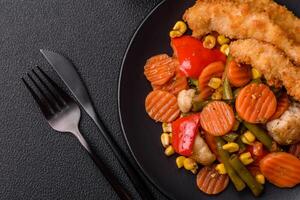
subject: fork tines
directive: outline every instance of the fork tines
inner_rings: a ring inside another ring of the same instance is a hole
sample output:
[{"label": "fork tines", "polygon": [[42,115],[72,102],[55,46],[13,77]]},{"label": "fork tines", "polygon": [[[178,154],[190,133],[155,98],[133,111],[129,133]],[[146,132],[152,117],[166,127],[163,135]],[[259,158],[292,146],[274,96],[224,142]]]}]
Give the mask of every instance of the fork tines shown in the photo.
[{"label": "fork tines", "polygon": [[30,92],[33,97],[39,106],[46,117],[47,118],[51,117],[53,115],[67,105],[66,102],[68,102],[70,98],[62,89],[60,89],[56,83],[38,66],[37,67],[35,67],[39,70],[31,69],[31,73],[27,73],[27,75],[30,81],[37,90],[37,92],[34,91],[33,87],[30,86],[29,81],[26,81],[24,77],[22,77],[22,81],[23,81],[26,87]]}]

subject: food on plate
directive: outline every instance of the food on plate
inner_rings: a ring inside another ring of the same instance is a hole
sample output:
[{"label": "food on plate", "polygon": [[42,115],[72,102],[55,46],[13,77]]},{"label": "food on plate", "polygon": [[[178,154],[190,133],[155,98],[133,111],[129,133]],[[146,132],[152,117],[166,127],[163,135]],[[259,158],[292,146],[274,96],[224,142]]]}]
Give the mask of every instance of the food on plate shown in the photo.
[{"label": "food on plate", "polygon": [[266,43],[253,39],[249,39],[245,40],[239,40],[235,41],[230,44],[230,53],[234,58],[237,62],[249,64],[263,74],[269,85],[273,85],[276,87],[284,86],[288,94],[294,98],[299,101],[300,99],[300,79],[299,81],[300,73],[300,68],[293,65],[291,61],[287,58],[283,52],[279,50],[274,46],[270,44]]},{"label": "food on plate", "polygon": [[162,85],[158,86],[159,85],[152,85],[154,91],[155,90],[161,90],[166,91],[175,95],[177,95],[179,92],[188,88],[188,82],[186,77],[177,76],[173,78],[172,78],[166,83]]},{"label": "food on plate", "polygon": [[251,83],[246,86],[238,93],[235,104],[236,109],[239,116],[244,120],[251,123],[263,123],[267,121],[275,113],[277,105],[277,101],[275,95],[267,85],[260,83],[259,84],[255,83]]},{"label": "food on plate", "polygon": [[216,62],[211,63],[204,68],[198,79],[198,85],[200,92],[201,99],[205,99],[211,95],[213,93],[214,89],[217,89],[218,87],[213,88],[211,84],[210,86],[209,84],[213,78],[221,78],[225,68],[224,63],[220,61]]},{"label": "food on plate", "polygon": [[228,64],[227,75],[228,79],[231,85],[235,87],[241,87],[245,85],[250,82],[252,78],[251,67],[247,65],[241,65],[233,60]]},{"label": "food on plate", "polygon": [[176,98],[173,94],[163,91],[159,90],[155,90],[157,91],[152,91],[147,97],[145,103],[146,110],[149,116],[156,121],[163,122],[170,122],[174,120],[179,116],[180,112],[179,107],[178,107]]},{"label": "food on plate", "polygon": [[276,3],[272,0],[234,0],[237,2],[242,3],[246,3],[248,4],[250,9],[254,10],[254,11],[267,13],[271,20],[279,26],[284,30],[285,30],[290,38],[299,43],[300,41],[300,20],[290,11],[284,6],[282,6]]},{"label": "food on plate", "polygon": [[300,142],[300,104],[296,103],[293,103],[288,109],[288,110],[283,113],[278,119],[275,119],[267,123],[267,128],[269,132],[273,138],[276,142],[282,145],[287,145],[294,144]]},{"label": "food on plate", "polygon": [[200,122],[202,127],[206,132],[215,136],[225,135],[227,133],[232,129],[235,121],[234,114],[233,110],[232,109],[229,105],[222,101],[214,101],[205,106],[201,113],[201,117]]},{"label": "food on plate", "polygon": [[166,83],[174,75],[176,68],[177,63],[175,59],[172,58],[165,54],[160,54],[162,55],[158,55],[154,56],[147,60],[147,62],[144,68],[144,73],[148,80],[154,85],[162,85]]},{"label": "food on plate", "polygon": [[[237,191],[241,191],[248,187],[256,197],[262,194],[267,181],[279,187],[293,187],[300,184],[300,102],[300,25],[300,20],[289,11],[271,0],[198,0],[195,5],[187,10],[183,17],[187,22],[189,27],[181,20],[176,23],[169,34],[173,51],[172,56],[163,53],[153,56],[146,61],[144,68],[144,74],[152,86],[153,91],[148,94],[145,101],[146,111],[151,118],[157,122],[163,122],[162,126],[163,132],[160,137],[165,156],[172,157],[175,153],[176,157],[175,163],[178,168],[186,170],[190,173],[197,174],[196,180],[198,188],[206,194],[211,195],[218,194],[226,189],[230,180]],[[192,35],[188,35],[187,27],[192,30]]]},{"label": "food on plate", "polygon": [[228,0],[198,0],[194,6],[188,9],[184,15],[184,20],[188,22],[189,27],[193,32],[193,37],[201,37],[213,31],[215,31],[219,33],[235,39],[245,39],[252,38],[273,44],[283,51],[298,65],[300,65],[300,44],[289,37],[285,30],[279,26],[269,17],[267,13],[252,9],[250,7],[247,3],[239,3]]},{"label": "food on plate", "polygon": [[282,152],[277,152],[275,153],[271,153],[265,156],[260,162],[260,169],[263,175],[273,184],[279,187],[289,187],[287,188],[293,187],[298,184],[300,183],[300,175],[299,171],[300,167],[300,160],[296,157],[288,153]]},{"label": "food on plate", "polygon": [[227,174],[220,174],[215,168],[216,166],[214,165],[212,166],[207,166],[202,168],[199,172],[197,176],[197,185],[200,190],[207,194],[213,195],[211,194],[217,194],[225,190],[229,182],[229,179]]},{"label": "food on plate", "polygon": [[198,163],[204,165],[209,165],[213,163],[216,159],[216,155],[212,153],[210,149],[203,138],[198,134],[197,135],[194,142],[193,149],[192,148],[193,154],[192,152],[191,158],[195,160]]}]

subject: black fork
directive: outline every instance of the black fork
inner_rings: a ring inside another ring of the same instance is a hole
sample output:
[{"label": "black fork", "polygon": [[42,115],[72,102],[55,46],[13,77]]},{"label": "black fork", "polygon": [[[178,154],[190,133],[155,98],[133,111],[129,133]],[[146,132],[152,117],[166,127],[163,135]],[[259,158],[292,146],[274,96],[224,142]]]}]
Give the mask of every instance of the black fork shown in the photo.
[{"label": "black fork", "polygon": [[101,171],[104,176],[109,182],[118,195],[120,199],[128,200],[132,198],[130,195],[124,188],[117,179],[101,160],[95,155],[79,130],[78,126],[80,119],[81,113],[79,107],[72,98],[59,87],[39,66],[35,69],[31,69],[31,73],[27,73],[28,79],[36,89],[37,93],[30,85],[28,80],[27,82],[23,76],[22,80],[29,91],[39,106],[43,114],[51,127],[55,130],[61,132],[68,132],[73,134],[79,141],[91,157],[95,163]]}]

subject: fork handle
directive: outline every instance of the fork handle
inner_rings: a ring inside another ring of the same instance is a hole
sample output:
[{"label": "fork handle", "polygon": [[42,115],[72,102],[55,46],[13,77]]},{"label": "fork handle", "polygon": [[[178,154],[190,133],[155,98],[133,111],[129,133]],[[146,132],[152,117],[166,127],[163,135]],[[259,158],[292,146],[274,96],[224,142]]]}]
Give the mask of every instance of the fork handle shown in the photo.
[{"label": "fork handle", "polygon": [[97,166],[99,168],[103,175],[111,185],[114,190],[117,194],[121,200],[130,200],[132,199],[131,196],[120,183],[117,179],[115,175],[113,175],[110,169],[108,169],[106,165],[95,155],[86,141],[80,132],[78,128],[77,130],[72,131],[72,132],[76,137],[89,154],[92,159]]}]

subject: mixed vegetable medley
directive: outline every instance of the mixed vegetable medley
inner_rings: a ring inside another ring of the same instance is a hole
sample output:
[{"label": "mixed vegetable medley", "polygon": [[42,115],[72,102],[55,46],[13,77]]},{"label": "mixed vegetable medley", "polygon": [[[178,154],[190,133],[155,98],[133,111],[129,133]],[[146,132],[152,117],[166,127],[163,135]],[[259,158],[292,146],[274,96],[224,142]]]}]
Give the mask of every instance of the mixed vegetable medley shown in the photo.
[{"label": "mixed vegetable medley", "polygon": [[258,196],[262,193],[266,180],[275,185],[282,188],[290,188],[300,183],[300,131],[299,127],[300,105],[288,96],[284,88],[277,88],[268,86],[262,74],[256,69],[242,63],[237,63],[230,53],[229,45],[231,41],[226,36],[213,33],[199,39],[185,34],[188,26],[182,21],[178,21],[170,32],[171,43],[174,53],[172,57],[165,54],[156,55],[148,59],[144,68],[144,74],[151,84],[153,89],[146,98],[145,107],[149,116],[157,122],[162,122],[161,142],[165,150],[165,155],[170,156],[176,153],[176,164],[178,168],[183,168],[197,175],[196,180],[198,188],[206,194],[217,194],[225,190],[230,180],[238,191],[244,190],[248,185],[254,196]]}]

